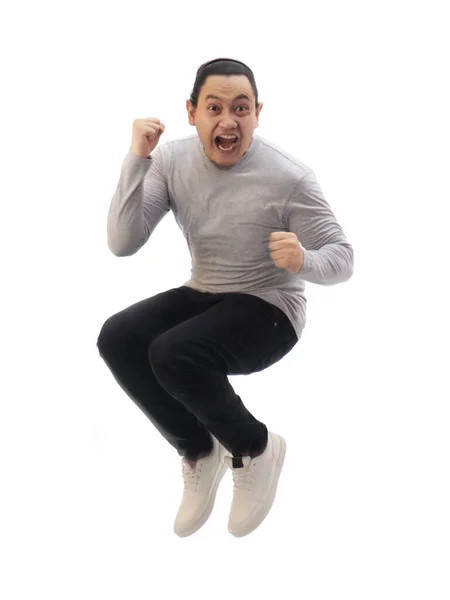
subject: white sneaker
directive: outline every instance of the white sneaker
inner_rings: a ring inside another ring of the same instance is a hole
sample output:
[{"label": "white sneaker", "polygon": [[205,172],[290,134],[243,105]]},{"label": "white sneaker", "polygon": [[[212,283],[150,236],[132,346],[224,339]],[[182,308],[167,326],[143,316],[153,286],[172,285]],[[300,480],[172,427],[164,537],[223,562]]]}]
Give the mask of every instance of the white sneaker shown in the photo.
[{"label": "white sneaker", "polygon": [[247,456],[239,458],[227,455],[225,459],[226,464],[232,471],[234,482],[233,500],[230,513],[228,527],[229,532],[236,537],[242,537],[254,531],[266,518],[273,504],[281,471],[283,466],[286,452],[286,441],[281,437],[269,431],[267,447],[262,454],[254,458]]},{"label": "white sneaker", "polygon": [[218,487],[227,470],[224,460],[227,451],[213,435],[213,449],[209,456],[198,459],[194,469],[189,464],[183,456],[182,461],[182,471],[184,479],[184,493],[174,526],[174,532],[181,537],[186,537],[193,534],[205,524],[212,512]]}]

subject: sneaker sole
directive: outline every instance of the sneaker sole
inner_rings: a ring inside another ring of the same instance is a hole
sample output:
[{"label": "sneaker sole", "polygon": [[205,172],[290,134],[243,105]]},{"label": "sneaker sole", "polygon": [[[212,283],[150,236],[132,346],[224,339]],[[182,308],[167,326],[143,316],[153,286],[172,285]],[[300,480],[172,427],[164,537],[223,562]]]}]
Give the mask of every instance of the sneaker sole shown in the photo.
[{"label": "sneaker sole", "polygon": [[187,528],[182,530],[178,530],[174,526],[174,532],[180,537],[187,537],[198,531],[208,520],[213,510],[218,489],[219,486],[227,470],[227,465],[223,464],[219,471],[218,471],[216,480],[213,486],[211,495],[210,500],[207,506],[204,511],[197,520],[193,523]]},{"label": "sneaker sole", "polygon": [[269,494],[263,508],[262,512],[256,513],[250,521],[240,529],[234,531],[229,529],[229,532],[235,537],[243,537],[253,532],[258,527],[259,527],[268,515],[273,505],[275,498],[279,480],[284,463],[286,452],[286,442],[284,438],[278,435],[280,442],[280,451],[274,476]]}]

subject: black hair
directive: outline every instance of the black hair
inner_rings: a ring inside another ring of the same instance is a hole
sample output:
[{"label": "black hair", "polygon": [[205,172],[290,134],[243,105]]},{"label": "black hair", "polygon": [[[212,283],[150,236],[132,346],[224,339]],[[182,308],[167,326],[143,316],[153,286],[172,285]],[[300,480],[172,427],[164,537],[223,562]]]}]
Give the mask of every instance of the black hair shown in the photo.
[{"label": "black hair", "polygon": [[227,58],[219,58],[207,62],[201,65],[197,71],[196,78],[190,98],[191,104],[197,108],[200,91],[207,78],[212,75],[245,75],[249,80],[255,95],[256,107],[258,107],[258,92],[253,72],[247,65],[240,61]]}]

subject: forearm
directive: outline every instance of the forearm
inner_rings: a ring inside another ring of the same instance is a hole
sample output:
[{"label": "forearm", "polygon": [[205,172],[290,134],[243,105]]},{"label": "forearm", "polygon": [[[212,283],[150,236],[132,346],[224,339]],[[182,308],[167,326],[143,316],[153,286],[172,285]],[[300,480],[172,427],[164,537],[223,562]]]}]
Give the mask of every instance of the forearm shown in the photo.
[{"label": "forearm", "polygon": [[353,274],[354,266],[354,255],[352,246],[348,243],[335,243],[328,244],[317,250],[308,250],[304,248],[304,262],[302,268],[298,274],[299,277],[309,282],[322,285],[333,285],[344,282],[350,279]]},{"label": "forearm", "polygon": [[[125,158],[122,166],[120,178],[108,212],[107,223],[107,231],[108,247],[115,256],[129,256],[136,253],[148,240],[156,226],[169,210],[166,191],[163,179],[153,158],[149,159],[137,157],[130,151]],[[145,181],[147,174],[151,168],[151,173],[145,190]]]}]

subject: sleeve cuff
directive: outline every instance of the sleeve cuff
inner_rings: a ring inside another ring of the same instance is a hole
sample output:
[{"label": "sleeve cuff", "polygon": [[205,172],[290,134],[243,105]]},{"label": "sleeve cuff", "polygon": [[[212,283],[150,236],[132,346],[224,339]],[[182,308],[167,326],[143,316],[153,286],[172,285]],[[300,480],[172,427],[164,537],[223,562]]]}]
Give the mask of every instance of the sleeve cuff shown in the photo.
[{"label": "sleeve cuff", "polygon": [[311,256],[311,252],[307,250],[302,246],[301,246],[303,250],[304,256],[303,266],[302,267],[298,274],[301,278],[302,274],[307,274],[311,273],[312,264]]}]

